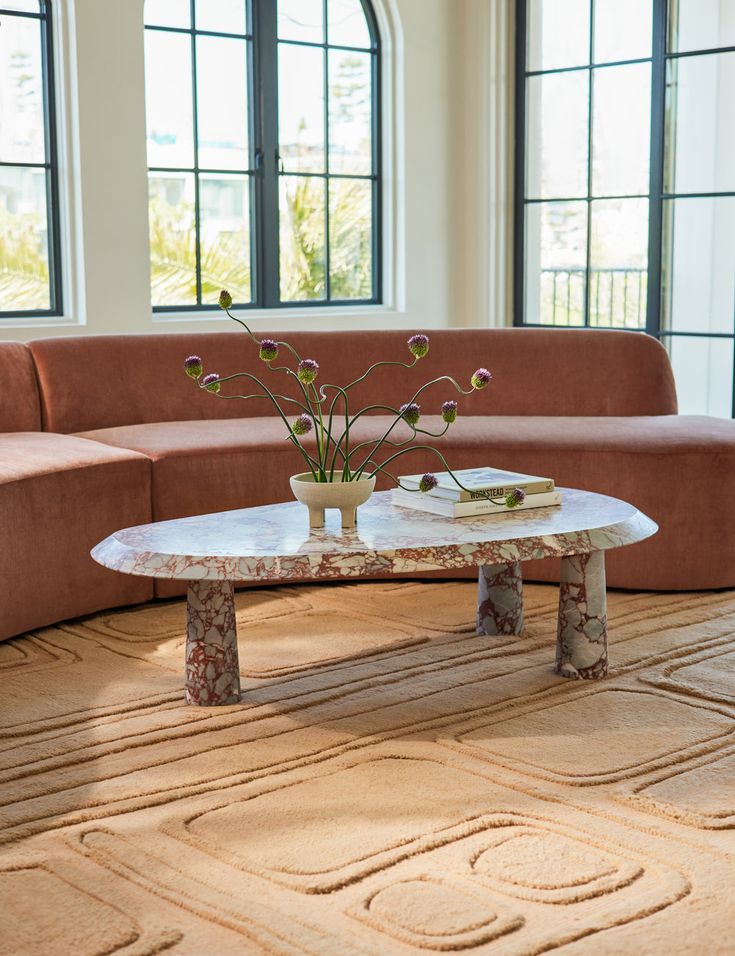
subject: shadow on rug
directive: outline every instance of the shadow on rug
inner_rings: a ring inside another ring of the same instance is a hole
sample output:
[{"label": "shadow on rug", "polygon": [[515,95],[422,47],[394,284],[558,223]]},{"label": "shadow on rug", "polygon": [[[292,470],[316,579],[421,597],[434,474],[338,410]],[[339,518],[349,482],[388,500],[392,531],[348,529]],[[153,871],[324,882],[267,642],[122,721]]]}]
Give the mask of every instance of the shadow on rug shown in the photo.
[{"label": "shadow on rug", "polygon": [[611,676],[604,682],[568,682],[552,673],[557,589],[540,585],[526,587],[526,631],[519,637],[491,638],[474,635],[474,586],[465,582],[397,582],[258,589],[237,596],[244,701],[239,707],[191,708],[183,703],[183,601],[100,614],[0,644],[3,695],[0,707],[0,953],[70,956],[255,953],[348,956],[465,951],[512,956],[562,949],[567,954],[732,954],[735,950],[735,594],[610,594]]}]

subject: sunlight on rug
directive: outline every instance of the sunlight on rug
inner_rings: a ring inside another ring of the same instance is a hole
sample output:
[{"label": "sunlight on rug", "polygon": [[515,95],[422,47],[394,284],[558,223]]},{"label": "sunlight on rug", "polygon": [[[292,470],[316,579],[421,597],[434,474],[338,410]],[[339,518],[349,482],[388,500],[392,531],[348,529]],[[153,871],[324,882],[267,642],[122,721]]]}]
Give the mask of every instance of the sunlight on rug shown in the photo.
[{"label": "sunlight on rug", "polygon": [[184,705],[182,683],[185,604],[179,601],[96,615],[0,644],[0,912],[1,956],[100,956],[104,954],[304,954],[335,956],[464,952],[517,956],[561,949],[564,953],[733,955],[735,940],[735,593],[610,594],[611,677],[601,682],[568,682],[552,673],[557,588],[540,585],[526,587],[526,629],[521,637],[491,638],[474,635],[474,586],[468,582],[393,582],[253,590],[237,596],[243,704],[212,710]]}]

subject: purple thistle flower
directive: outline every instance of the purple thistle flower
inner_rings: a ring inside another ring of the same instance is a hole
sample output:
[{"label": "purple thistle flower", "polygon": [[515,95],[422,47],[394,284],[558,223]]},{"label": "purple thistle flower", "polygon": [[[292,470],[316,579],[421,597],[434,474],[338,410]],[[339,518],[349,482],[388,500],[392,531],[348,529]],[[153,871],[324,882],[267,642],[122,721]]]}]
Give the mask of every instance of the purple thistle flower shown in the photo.
[{"label": "purple thistle flower", "polygon": [[201,380],[202,387],[213,393],[219,393],[221,389],[220,378],[219,373],[210,373]]},{"label": "purple thistle flower", "polygon": [[266,338],[260,341],[259,358],[268,364],[277,358],[279,351],[278,345],[274,340]]},{"label": "purple thistle flower", "polygon": [[309,415],[303,413],[292,422],[291,428],[294,435],[300,436],[308,434],[313,429],[313,422]]},{"label": "purple thistle flower", "polygon": [[429,350],[429,339],[427,335],[423,334],[415,334],[408,339],[408,346],[409,350],[415,357],[420,358],[425,356]]},{"label": "purple thistle flower", "polygon": [[319,368],[318,363],[312,359],[304,359],[299,364],[297,370],[297,378],[304,384],[310,384],[316,379]]},{"label": "purple thistle flower", "polygon": [[429,492],[437,486],[438,481],[433,473],[425,473],[419,481],[419,491],[423,493]]},{"label": "purple thistle flower", "polygon": [[219,295],[218,303],[220,307],[224,310],[229,309],[232,305],[233,300],[231,295],[228,291],[223,289]]},{"label": "purple thistle flower", "polygon": [[457,402],[453,400],[449,400],[442,403],[441,410],[442,419],[447,423],[452,423],[456,420],[457,414]]},{"label": "purple thistle flower", "polygon": [[520,488],[516,488],[505,495],[505,504],[510,509],[514,508],[522,504],[526,497],[526,492]]},{"label": "purple thistle flower", "polygon": [[203,363],[201,357],[196,355],[190,355],[185,359],[184,368],[187,375],[196,379],[201,376],[203,369]]},{"label": "purple thistle flower", "polygon": [[471,384],[474,389],[479,390],[486,387],[492,379],[491,373],[485,368],[478,368],[473,374],[471,378]]},{"label": "purple thistle flower", "polygon": [[408,403],[401,406],[399,410],[400,416],[410,425],[416,425],[420,418],[420,405],[416,403]]}]

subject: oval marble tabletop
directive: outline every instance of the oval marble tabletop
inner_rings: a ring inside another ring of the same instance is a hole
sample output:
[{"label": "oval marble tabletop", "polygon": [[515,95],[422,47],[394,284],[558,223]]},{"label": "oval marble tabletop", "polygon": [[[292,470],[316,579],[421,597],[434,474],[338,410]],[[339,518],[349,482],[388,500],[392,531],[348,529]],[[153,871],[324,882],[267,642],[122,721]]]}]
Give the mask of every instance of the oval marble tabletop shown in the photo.
[{"label": "oval marble tabletop", "polygon": [[586,554],[642,541],[657,532],[657,525],[632,505],[614,498],[573,489],[563,489],[561,506],[454,519],[392,505],[390,492],[375,493],[358,511],[358,527],[342,530],[338,511],[327,511],[325,528],[309,530],[308,510],[296,501],[159,522],[117,531],[92,549],[92,558],[106,567],[128,574],[173,579],[230,581],[308,579],[425,571],[474,565],[507,563],[545,557]]}]

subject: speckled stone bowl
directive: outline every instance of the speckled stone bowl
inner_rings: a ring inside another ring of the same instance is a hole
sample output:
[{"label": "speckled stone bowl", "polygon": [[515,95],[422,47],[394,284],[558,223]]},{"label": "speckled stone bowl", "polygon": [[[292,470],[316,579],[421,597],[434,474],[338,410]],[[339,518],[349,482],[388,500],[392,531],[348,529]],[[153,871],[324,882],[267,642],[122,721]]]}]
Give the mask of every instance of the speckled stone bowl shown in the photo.
[{"label": "speckled stone bowl", "polygon": [[319,528],[324,526],[324,512],[326,508],[338,508],[341,512],[341,523],[343,528],[353,528],[357,521],[357,507],[365,503],[374,491],[376,479],[373,477],[347,482],[336,476],[332,482],[315,482],[311,473],[302,473],[290,477],[291,488],[297,500],[308,507],[310,528]]}]

